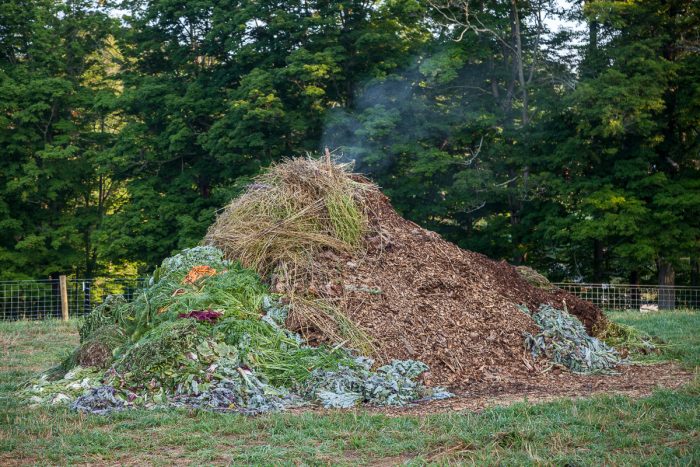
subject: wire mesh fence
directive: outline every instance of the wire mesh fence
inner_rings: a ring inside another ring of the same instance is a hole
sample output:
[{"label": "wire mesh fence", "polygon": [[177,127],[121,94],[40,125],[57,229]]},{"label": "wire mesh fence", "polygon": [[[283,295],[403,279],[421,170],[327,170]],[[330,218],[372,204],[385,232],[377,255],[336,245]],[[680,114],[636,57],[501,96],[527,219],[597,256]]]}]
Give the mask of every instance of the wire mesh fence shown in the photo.
[{"label": "wire mesh fence", "polygon": [[[59,279],[47,279],[43,280],[9,281],[0,281],[0,320],[17,320],[24,319],[31,320],[62,317],[62,307]],[[94,279],[67,279],[67,294],[68,316],[73,317],[85,316],[109,295],[122,295],[129,300],[143,287],[145,279],[103,278]]]},{"label": "wire mesh fence", "polygon": [[[700,287],[635,285],[621,284],[556,283],[555,285],[588,301],[604,309],[615,310],[638,310],[689,309],[700,310]],[[62,317],[60,288],[59,279],[44,279],[46,280],[0,281],[0,321],[27,319],[31,320]],[[94,279],[67,279],[67,293],[68,313],[69,317],[78,317],[86,315],[109,295],[121,295],[130,301],[145,284],[146,278],[96,278]]]},{"label": "wire mesh fence", "polygon": [[145,284],[146,279],[140,278],[135,279],[113,278],[109,279],[101,278],[96,279],[77,279],[69,280],[68,286],[69,306],[77,316],[88,314],[96,305],[101,303],[109,295],[123,295],[129,302],[134,296]]},{"label": "wire mesh fence", "polygon": [[611,310],[662,310],[685,309],[700,310],[700,287],[617,284],[557,283],[555,285],[583,299],[591,302],[601,308]]}]

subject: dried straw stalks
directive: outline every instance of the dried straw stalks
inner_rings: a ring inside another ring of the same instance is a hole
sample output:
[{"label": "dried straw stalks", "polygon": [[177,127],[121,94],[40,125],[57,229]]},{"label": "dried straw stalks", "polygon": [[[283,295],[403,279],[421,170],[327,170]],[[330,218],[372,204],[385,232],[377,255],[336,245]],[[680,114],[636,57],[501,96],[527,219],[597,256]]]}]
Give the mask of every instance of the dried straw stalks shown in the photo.
[{"label": "dried straw stalks", "polygon": [[231,202],[218,217],[206,234],[205,243],[220,248],[228,259],[238,260],[245,266],[255,270],[263,277],[274,278],[277,290],[287,295],[292,306],[291,319],[300,318],[305,322],[311,323],[331,341],[348,344],[361,351],[371,353],[372,347],[368,337],[341,312],[340,308],[323,299],[310,295],[307,290],[314,273],[314,256],[324,250],[340,252],[357,252],[363,248],[364,239],[369,228],[366,198],[368,192],[378,190],[375,185],[354,180],[347,165],[332,163],[327,154],[325,160],[310,158],[289,159],[273,166],[254,181],[243,195]]}]

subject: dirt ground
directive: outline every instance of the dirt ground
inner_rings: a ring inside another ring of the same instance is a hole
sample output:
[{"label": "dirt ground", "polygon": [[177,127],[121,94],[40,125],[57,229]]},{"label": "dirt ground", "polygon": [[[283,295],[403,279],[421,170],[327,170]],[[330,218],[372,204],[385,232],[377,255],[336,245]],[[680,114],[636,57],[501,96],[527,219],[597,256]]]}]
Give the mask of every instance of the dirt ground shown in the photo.
[{"label": "dirt ground", "polygon": [[377,412],[398,415],[417,415],[455,411],[478,411],[495,406],[507,406],[521,401],[536,402],[545,402],[560,398],[580,398],[600,394],[624,395],[637,398],[650,395],[653,390],[661,388],[674,389],[690,382],[695,376],[672,362],[652,365],[626,365],[618,367],[619,375],[598,375],[580,376],[566,372],[548,373],[529,377],[525,380],[505,381],[499,384],[487,383],[476,383],[465,388],[454,391],[456,397],[450,399],[415,404],[399,408],[369,409]]}]

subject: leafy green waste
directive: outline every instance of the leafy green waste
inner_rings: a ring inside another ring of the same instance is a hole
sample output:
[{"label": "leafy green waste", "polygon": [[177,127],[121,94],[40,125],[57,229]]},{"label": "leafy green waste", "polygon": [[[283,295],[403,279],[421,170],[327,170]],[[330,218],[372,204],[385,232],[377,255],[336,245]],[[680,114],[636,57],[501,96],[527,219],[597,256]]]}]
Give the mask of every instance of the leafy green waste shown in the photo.
[{"label": "leafy green waste", "polygon": [[203,339],[194,320],[188,319],[164,322],[143,335],[134,345],[129,347],[114,365],[114,370],[124,380],[128,381],[131,386],[149,384],[154,378],[160,386],[175,388],[183,374],[195,374],[199,369],[198,362],[190,354],[190,350],[198,348]]},{"label": "leafy green waste", "polygon": [[663,343],[655,343],[652,337],[646,333],[640,330],[624,324],[618,323],[608,320],[605,327],[597,333],[599,338],[609,345],[615,348],[628,353],[630,358],[639,359],[646,361],[654,360],[649,358],[659,354],[664,345]]},{"label": "leafy green waste", "polygon": [[362,357],[358,357],[355,361],[357,365],[353,368],[347,367],[341,367],[337,370],[327,371],[316,370],[306,384],[305,391],[307,395],[319,401],[327,408],[346,408],[362,403],[384,406],[400,406],[415,400],[417,396],[433,399],[440,399],[451,397],[451,393],[442,388],[424,388],[415,379],[429,368],[420,361],[408,360],[404,361],[394,360],[391,364],[382,366],[376,372],[370,371],[374,360]]},{"label": "leafy green waste", "polygon": [[614,368],[624,361],[616,350],[598,339],[589,335],[584,326],[577,318],[566,311],[556,309],[549,305],[542,305],[537,312],[532,313],[525,307],[520,308],[532,317],[536,324],[540,327],[541,331],[534,335],[525,333],[525,346],[535,358],[545,356],[554,364],[563,365],[572,372],[578,374],[615,374]]},{"label": "leafy green waste", "polygon": [[103,327],[110,325],[116,325],[122,327],[124,324],[124,315],[129,313],[129,308],[126,301],[122,296],[116,295],[110,295],[87,316],[79,330],[80,342],[84,343],[98,330]]},{"label": "leafy green waste", "polygon": [[[402,405],[419,399],[445,397],[450,394],[439,388],[426,388],[415,380],[428,367],[421,362],[399,361],[372,371],[371,361],[346,348],[311,347],[284,326],[289,309],[271,294],[255,272],[224,259],[221,250],[209,246],[190,249],[163,261],[146,286],[130,303],[116,296],[108,299],[86,318],[80,330],[81,346],[61,364],[35,382],[25,393],[32,402],[40,404],[69,403],[76,410],[104,413],[134,407],[181,406],[255,414],[306,403],[319,403],[329,407],[347,407],[359,402],[380,405]],[[87,362],[92,368],[81,368],[79,362]],[[192,274],[203,269],[207,274]]]}]

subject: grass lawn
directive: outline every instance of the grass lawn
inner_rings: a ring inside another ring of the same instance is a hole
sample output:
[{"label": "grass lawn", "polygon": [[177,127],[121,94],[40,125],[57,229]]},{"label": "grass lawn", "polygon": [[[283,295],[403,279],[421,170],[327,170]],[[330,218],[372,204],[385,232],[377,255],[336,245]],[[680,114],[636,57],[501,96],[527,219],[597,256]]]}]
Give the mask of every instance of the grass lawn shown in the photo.
[{"label": "grass lawn", "polygon": [[647,313],[629,312],[608,312],[607,316],[617,322],[635,327],[664,342],[661,346],[663,350],[663,357],[681,362],[684,367],[692,370],[700,368],[700,312],[684,311]]},{"label": "grass lawn", "polygon": [[[76,323],[42,322],[0,323],[0,464],[74,464],[79,463],[146,464],[394,464],[455,463],[520,464],[535,463],[579,465],[584,464],[700,464],[700,379],[677,391],[660,390],[647,398],[636,400],[620,396],[596,396],[588,399],[564,400],[540,404],[519,403],[506,408],[494,408],[479,412],[393,417],[357,411],[330,411],[326,413],[278,414],[249,418],[239,415],[189,411],[133,411],[105,416],[86,416],[61,408],[30,409],[17,403],[15,393],[32,373],[48,368],[77,344]],[[614,320],[635,326],[667,342],[663,354],[697,373],[700,367],[700,313],[644,313],[610,313]]]}]

